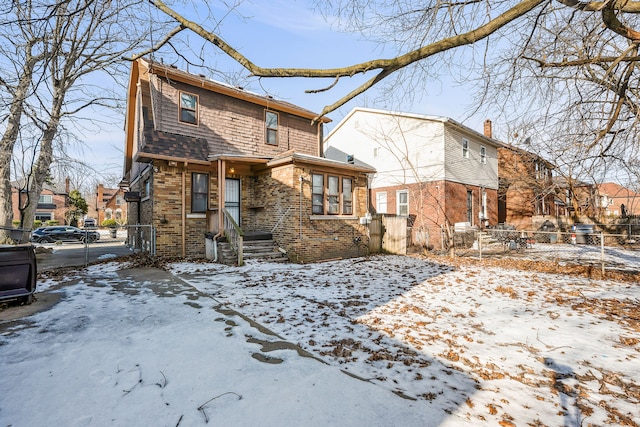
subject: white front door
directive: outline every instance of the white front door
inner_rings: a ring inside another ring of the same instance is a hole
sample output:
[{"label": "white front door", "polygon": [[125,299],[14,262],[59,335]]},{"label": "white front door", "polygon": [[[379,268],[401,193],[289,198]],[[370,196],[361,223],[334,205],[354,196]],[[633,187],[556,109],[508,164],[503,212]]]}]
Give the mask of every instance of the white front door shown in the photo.
[{"label": "white front door", "polygon": [[240,225],[240,202],[241,198],[240,185],[240,179],[225,178],[225,207],[232,217],[237,224]]}]

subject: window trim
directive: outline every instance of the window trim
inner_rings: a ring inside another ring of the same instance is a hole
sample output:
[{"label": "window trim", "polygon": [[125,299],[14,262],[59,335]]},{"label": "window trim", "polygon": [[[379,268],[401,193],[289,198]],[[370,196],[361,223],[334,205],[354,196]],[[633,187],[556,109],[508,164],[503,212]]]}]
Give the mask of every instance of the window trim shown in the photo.
[{"label": "window trim", "polygon": [[[273,146],[279,146],[279,141],[278,139],[279,135],[279,116],[278,112],[270,110],[265,110],[265,144]],[[276,120],[275,124],[275,128],[269,126],[269,122],[268,117],[270,114],[274,116]],[[270,131],[275,133],[274,138],[275,142],[270,142],[269,139]]]},{"label": "window trim", "polygon": [[[380,191],[376,192],[376,212],[380,214],[387,214],[388,212],[388,196],[386,191]],[[381,200],[383,197],[384,199],[384,212],[381,212],[381,205],[382,207]]]},{"label": "window trim", "polygon": [[[396,193],[396,213],[398,216],[407,217],[409,216],[409,192],[406,188],[402,190],[397,190]],[[402,194],[406,194],[406,203],[401,203],[400,200],[400,195]],[[406,204],[406,214],[401,214],[400,211],[401,206],[405,206]]]},{"label": "window trim", "polygon": [[470,144],[468,139],[464,138],[462,138],[462,143],[461,141],[462,149],[462,156],[467,159],[469,158]]},{"label": "window trim", "polygon": [[[208,208],[209,196],[209,174],[201,172],[192,172],[191,175],[191,208],[190,213],[206,213]],[[201,175],[205,177],[205,186],[204,191],[200,191],[196,192],[195,183],[197,175]],[[196,200],[200,200],[200,198],[196,198],[196,195],[204,195],[204,205],[203,209],[196,209],[195,204]]]},{"label": "window trim", "polygon": [[487,151],[485,146],[481,146],[480,149],[480,160],[481,164],[486,164],[487,162]]},{"label": "window trim", "polygon": [[[317,172],[311,172],[311,215],[316,218],[321,217],[353,217],[355,200],[354,189],[355,177],[327,172]],[[329,183],[331,179],[336,179],[338,187],[336,193],[329,193]],[[351,190],[348,199],[345,197],[344,186],[347,179],[350,183]],[[322,177],[322,193],[320,193],[317,185],[315,185],[316,177]],[[318,211],[319,204],[316,196],[321,196],[322,202],[322,212]],[[330,210],[337,201],[337,212],[331,212]],[[330,204],[330,197],[335,198],[334,204]]]},{"label": "window trim", "polygon": [[47,194],[41,194],[39,195],[38,204],[53,204],[53,195]]},{"label": "window trim", "polygon": [[[189,125],[198,126],[199,122],[199,96],[195,94],[189,92],[183,91],[179,91],[178,107],[178,122]],[[182,102],[182,95],[192,96],[195,100],[195,108],[185,107]],[[183,110],[193,112],[194,118],[194,122],[183,120],[183,116],[182,114]]]}]

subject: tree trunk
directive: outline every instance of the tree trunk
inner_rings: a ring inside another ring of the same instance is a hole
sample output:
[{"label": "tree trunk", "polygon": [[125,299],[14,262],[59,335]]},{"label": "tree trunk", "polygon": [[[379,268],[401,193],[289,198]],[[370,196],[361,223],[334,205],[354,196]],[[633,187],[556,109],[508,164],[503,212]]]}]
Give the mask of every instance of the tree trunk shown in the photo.
[{"label": "tree trunk", "polygon": [[13,211],[11,180],[11,158],[19,134],[20,124],[24,109],[24,104],[33,75],[33,70],[35,65],[39,59],[31,56],[31,44],[27,44],[27,59],[24,66],[17,86],[13,95],[6,127],[0,143],[0,243],[10,242],[10,233],[7,229],[12,227]]}]

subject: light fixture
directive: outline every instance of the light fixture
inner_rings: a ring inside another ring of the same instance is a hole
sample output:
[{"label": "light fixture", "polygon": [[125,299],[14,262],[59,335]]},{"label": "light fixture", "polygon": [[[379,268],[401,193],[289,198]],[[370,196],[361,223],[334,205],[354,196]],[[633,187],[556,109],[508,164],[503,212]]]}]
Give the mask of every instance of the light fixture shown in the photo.
[{"label": "light fixture", "polygon": [[235,173],[235,169],[234,167],[230,167],[229,169],[229,173],[233,174]]}]

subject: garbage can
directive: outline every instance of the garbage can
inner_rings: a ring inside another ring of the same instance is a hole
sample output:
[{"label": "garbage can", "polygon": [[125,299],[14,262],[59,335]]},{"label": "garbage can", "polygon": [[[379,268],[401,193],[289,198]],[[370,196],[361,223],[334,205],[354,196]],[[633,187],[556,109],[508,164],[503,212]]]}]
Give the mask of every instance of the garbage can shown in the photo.
[{"label": "garbage can", "polygon": [[112,238],[116,238],[117,236],[117,228],[110,228],[110,234]]},{"label": "garbage can", "polygon": [[215,246],[214,238],[215,234],[212,232],[206,232],[204,233],[205,237],[205,255],[206,259],[214,259],[214,244]]}]

